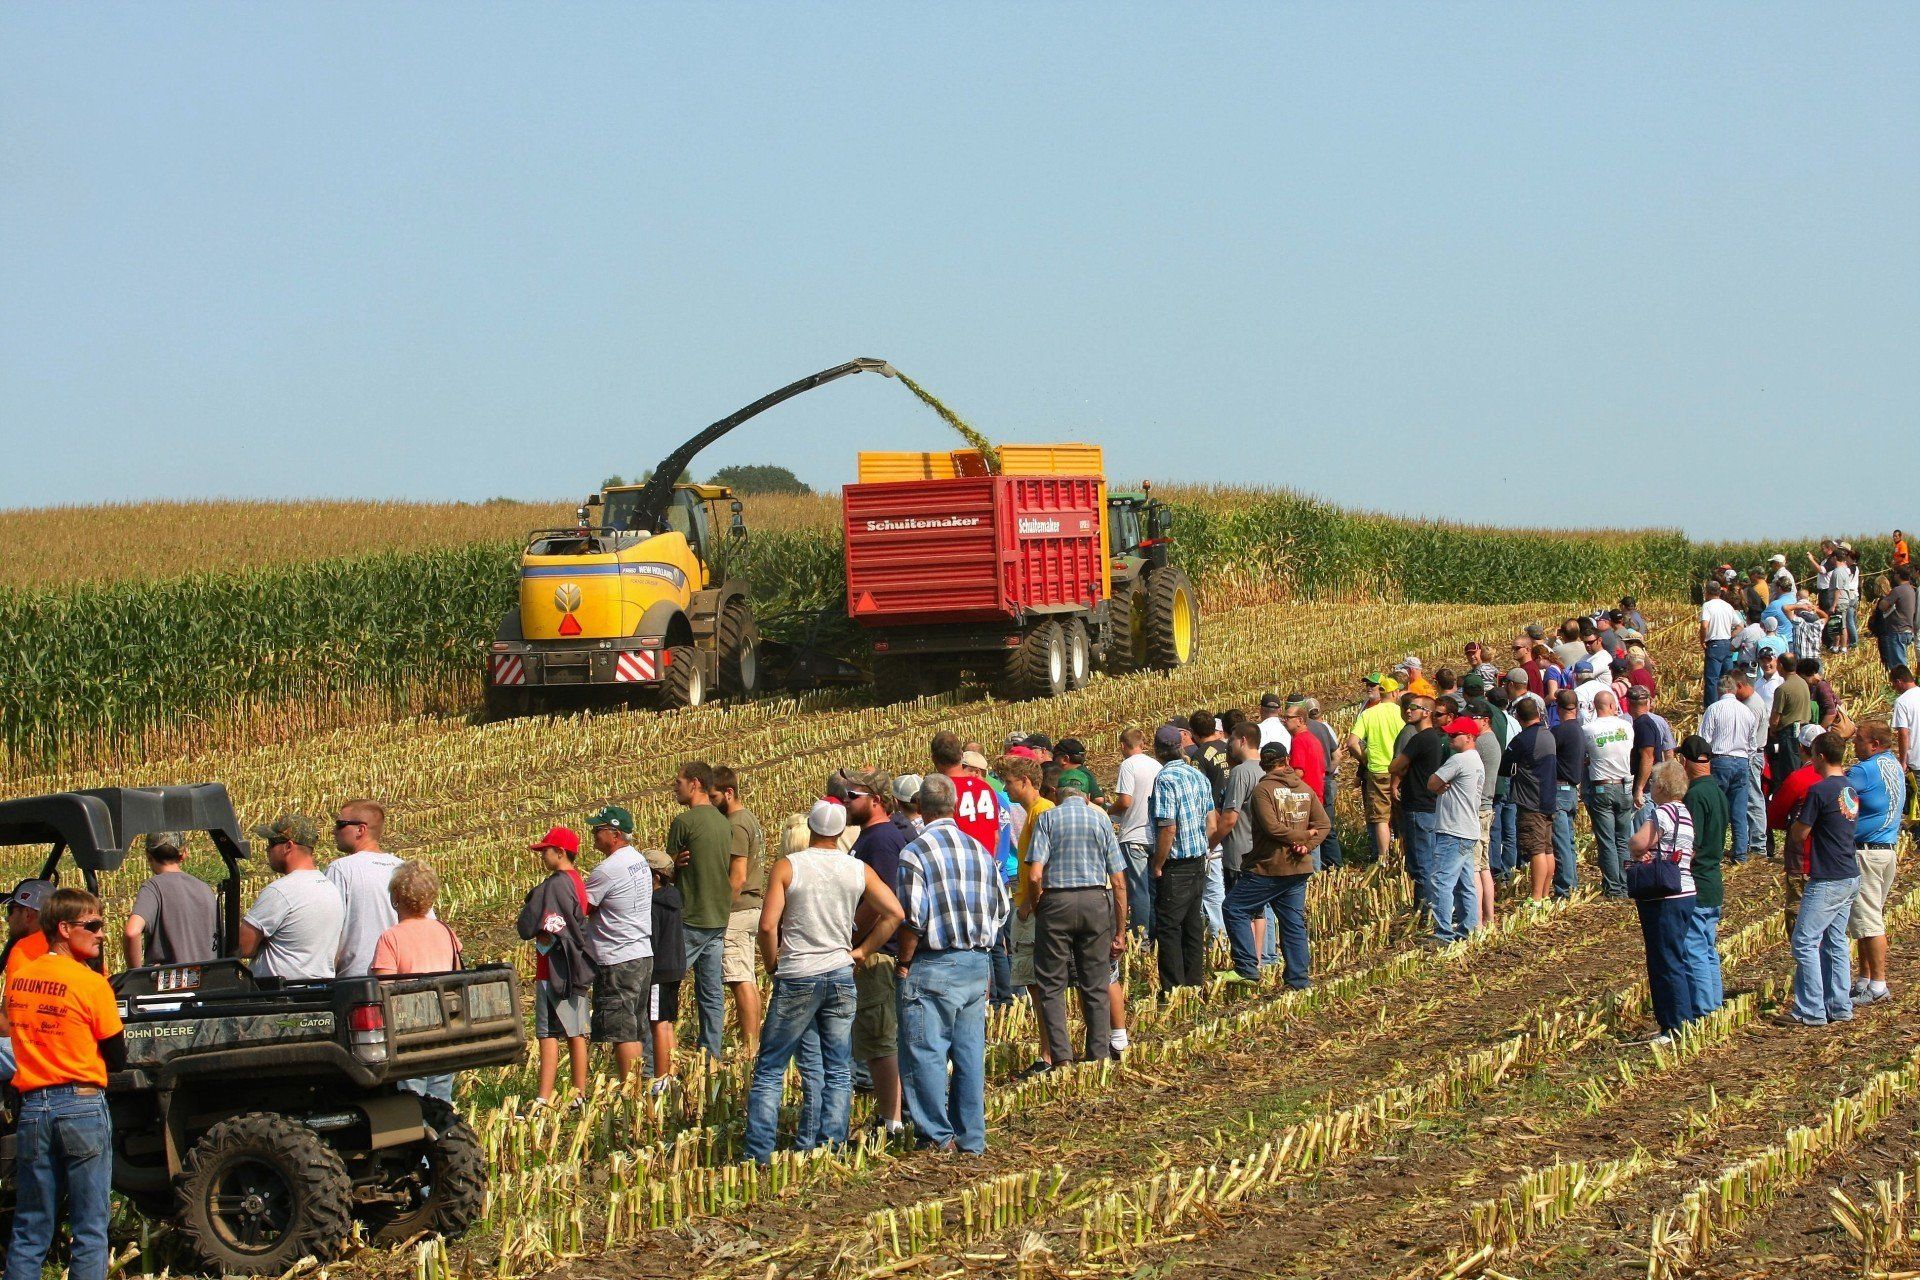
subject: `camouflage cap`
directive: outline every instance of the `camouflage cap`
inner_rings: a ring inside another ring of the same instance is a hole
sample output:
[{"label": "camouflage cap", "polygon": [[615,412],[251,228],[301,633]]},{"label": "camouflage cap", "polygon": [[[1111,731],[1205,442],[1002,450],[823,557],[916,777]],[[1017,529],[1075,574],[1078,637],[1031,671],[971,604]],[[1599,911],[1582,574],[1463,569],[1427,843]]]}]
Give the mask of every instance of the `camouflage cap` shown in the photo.
[{"label": "camouflage cap", "polygon": [[282,814],[271,821],[253,828],[253,835],[269,844],[288,842],[309,849],[316,847],[318,835],[318,825],[311,819],[299,814]]},{"label": "camouflage cap", "polygon": [[585,822],[589,830],[601,827],[611,827],[631,837],[635,829],[633,817],[628,809],[617,805],[607,805],[588,815]]},{"label": "camouflage cap", "polygon": [[878,767],[868,770],[851,772],[849,776],[853,785],[871,794],[881,795],[890,794],[892,780],[891,775],[885,770]]},{"label": "camouflage cap", "polygon": [[187,838],[184,832],[173,831],[149,832],[144,838],[144,846],[147,853],[151,854],[160,850],[171,850],[175,852],[184,852]]}]

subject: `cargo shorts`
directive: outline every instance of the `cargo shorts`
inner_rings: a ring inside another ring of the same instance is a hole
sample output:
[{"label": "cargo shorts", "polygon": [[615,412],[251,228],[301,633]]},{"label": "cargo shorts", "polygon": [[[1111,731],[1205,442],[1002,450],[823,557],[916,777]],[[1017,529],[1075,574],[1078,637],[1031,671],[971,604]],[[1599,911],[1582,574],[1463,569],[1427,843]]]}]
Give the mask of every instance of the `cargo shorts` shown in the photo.
[{"label": "cargo shorts", "polygon": [[757,982],[757,936],[761,912],[758,906],[730,912],[723,950],[723,982],[728,985]]},{"label": "cargo shorts", "polygon": [[1363,771],[1361,775],[1361,790],[1365,820],[1370,824],[1387,823],[1393,821],[1396,815],[1389,774]]},{"label": "cargo shorts", "polygon": [[870,956],[854,973],[857,1004],[852,1029],[851,1057],[864,1063],[872,1059],[898,1055],[898,1016],[896,990],[896,957],[882,952]]},{"label": "cargo shorts", "polygon": [[649,1037],[653,960],[650,956],[602,967],[596,975],[592,991],[592,1040],[597,1043],[617,1044],[642,1042]]},{"label": "cargo shorts", "polygon": [[1855,853],[1861,874],[1860,886],[1852,907],[1849,922],[1849,934],[1855,940],[1886,936],[1885,910],[1895,879],[1898,852],[1894,849],[1871,849],[1857,846]]}]

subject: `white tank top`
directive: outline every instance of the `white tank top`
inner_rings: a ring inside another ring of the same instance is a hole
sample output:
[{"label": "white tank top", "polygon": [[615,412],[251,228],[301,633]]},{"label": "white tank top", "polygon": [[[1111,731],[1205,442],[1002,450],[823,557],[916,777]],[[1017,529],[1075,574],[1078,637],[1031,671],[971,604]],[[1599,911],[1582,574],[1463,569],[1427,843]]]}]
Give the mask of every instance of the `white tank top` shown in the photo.
[{"label": "white tank top", "polygon": [[847,854],[833,849],[807,848],[786,856],[792,871],[780,927],[778,977],[792,978],[811,977],[849,967],[855,914],[865,888],[865,865]]}]

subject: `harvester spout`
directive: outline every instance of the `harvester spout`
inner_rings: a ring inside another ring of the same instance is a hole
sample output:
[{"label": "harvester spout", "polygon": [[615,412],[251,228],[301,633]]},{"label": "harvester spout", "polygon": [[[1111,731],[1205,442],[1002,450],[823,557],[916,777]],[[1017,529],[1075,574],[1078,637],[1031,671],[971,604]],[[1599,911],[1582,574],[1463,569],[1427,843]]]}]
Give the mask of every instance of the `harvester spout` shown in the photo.
[{"label": "harvester spout", "polygon": [[898,376],[895,369],[886,361],[873,358],[857,358],[794,382],[761,398],[704,429],[670,454],[657,465],[638,498],[631,528],[658,533],[666,528],[665,519],[677,478],[700,451],[733,429],[762,412],[804,392],[852,374],[871,372],[890,378]]}]

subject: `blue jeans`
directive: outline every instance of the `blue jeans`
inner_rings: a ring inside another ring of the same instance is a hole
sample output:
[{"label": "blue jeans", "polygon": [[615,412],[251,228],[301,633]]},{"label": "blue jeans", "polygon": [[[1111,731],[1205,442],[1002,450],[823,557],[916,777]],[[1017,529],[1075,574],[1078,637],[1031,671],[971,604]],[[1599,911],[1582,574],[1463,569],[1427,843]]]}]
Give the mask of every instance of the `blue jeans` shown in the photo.
[{"label": "blue jeans", "polygon": [[1852,1016],[1850,956],[1846,928],[1860,881],[1857,875],[1843,880],[1806,880],[1791,935],[1791,948],[1794,961],[1793,1014],[1804,1021],[1818,1023],[1849,1020]]},{"label": "blue jeans", "polygon": [[1689,1021],[1695,1006],[1688,962],[1687,944],[1694,907],[1694,896],[1636,900],[1646,954],[1651,1001],[1655,1018],[1662,1032],[1672,1033]]},{"label": "blue jeans", "polygon": [[1490,834],[1489,855],[1490,869],[1496,880],[1505,881],[1513,875],[1518,861],[1517,830],[1518,806],[1509,798],[1503,797],[1495,800]]},{"label": "blue jeans", "polygon": [[398,1083],[400,1089],[417,1094],[422,1097],[440,1100],[450,1105],[453,1103],[454,1077],[452,1073],[406,1079]]},{"label": "blue jeans", "polygon": [[1626,894],[1623,866],[1635,828],[1631,792],[1628,784],[1589,782],[1587,789],[1586,802],[1596,844],[1605,894],[1612,898],[1624,898]]},{"label": "blue jeans", "polygon": [[686,972],[694,981],[698,1015],[700,1043],[712,1058],[719,1062],[723,1057],[723,1032],[725,1011],[723,973],[725,926],[709,929],[689,926],[684,928]]},{"label": "blue jeans", "polygon": [[986,1149],[986,1124],[984,1115],[986,1012],[989,961],[984,950],[957,950],[916,953],[907,977],[898,983],[899,1042],[905,1099],[919,1142],[935,1146],[956,1145],[960,1150],[978,1154]]},{"label": "blue jeans", "polygon": [[1430,872],[1434,910],[1434,938],[1441,943],[1450,943],[1465,938],[1478,926],[1478,891],[1474,852],[1478,840],[1436,832]]},{"label": "blue jeans", "polygon": [[1573,817],[1579,806],[1578,790],[1570,785],[1559,784],[1556,791],[1556,806],[1553,818],[1553,843],[1556,867],[1553,883],[1553,897],[1563,899],[1569,897],[1577,886],[1578,877],[1575,853]]},{"label": "blue jeans", "polygon": [[1716,756],[1711,759],[1710,775],[1726,796],[1728,806],[1730,830],[1729,857],[1734,862],[1744,861],[1748,851],[1750,837],[1748,795],[1750,772],[1748,756],[1744,752],[1738,755]]},{"label": "blue jeans", "polygon": [[1691,919],[1687,942],[1687,961],[1693,1005],[1692,1018],[1702,1017],[1719,1009],[1723,1001],[1723,984],[1720,958],[1717,948],[1717,932],[1723,908],[1701,906],[1696,902]]},{"label": "blue jeans", "polygon": [[108,1227],[111,1213],[112,1129],[104,1090],[79,1094],[75,1085],[61,1085],[29,1092],[23,1100],[17,1133],[15,1182],[17,1198],[12,1239],[6,1262],[5,1280],[40,1280],[42,1266],[52,1246],[63,1200],[69,1213],[72,1241],[70,1280],[105,1280],[109,1258]]},{"label": "blue jeans", "polygon": [[1012,916],[1010,912],[988,954],[990,962],[989,1003],[996,1006],[1011,1005],[1015,995],[1012,976],[1011,945]]},{"label": "blue jeans", "polygon": [[1436,814],[1431,811],[1407,810],[1403,812],[1406,866],[1413,883],[1415,908],[1424,906],[1431,912],[1436,911],[1432,890],[1432,868],[1434,848]]},{"label": "blue jeans", "polygon": [[1284,959],[1284,981],[1289,988],[1302,989],[1310,986],[1310,948],[1305,909],[1308,874],[1276,877],[1242,872],[1226,896],[1223,914],[1235,972],[1245,979],[1258,977],[1258,964],[1253,953],[1252,920],[1264,912],[1277,918],[1277,928],[1269,931],[1269,941],[1276,932]]},{"label": "blue jeans", "polygon": [[1209,937],[1224,932],[1223,906],[1226,893],[1223,858],[1217,854],[1210,854],[1208,858],[1205,883],[1202,895],[1202,909]]},{"label": "blue jeans", "polygon": [[[1344,855],[1336,832],[1330,828],[1327,835],[1317,850],[1321,868],[1326,869],[1336,869],[1344,866]],[[1334,812],[1331,789],[1325,806],[1330,818]]]},{"label": "blue jeans", "polygon": [[851,1095],[851,1033],[857,1002],[852,966],[805,978],[775,977],[762,1028],[761,1039],[750,1086],[744,1152],[747,1157],[764,1164],[774,1151],[786,1069],[812,1031],[819,1047],[818,1076],[809,1077],[808,1055],[802,1055],[801,1067],[806,1095],[819,1104],[804,1103],[795,1148],[806,1151],[822,1144],[843,1144],[848,1138]]},{"label": "blue jeans", "polygon": [[1121,847],[1125,859],[1130,931],[1143,934],[1150,939],[1153,935],[1153,883],[1150,872],[1151,848],[1145,844],[1125,843]]},{"label": "blue jeans", "polygon": [[1720,697],[1719,679],[1731,669],[1731,640],[1714,640],[1705,642],[1703,649],[1703,706],[1709,706]]},{"label": "blue jeans", "polygon": [[1745,800],[1748,828],[1748,856],[1763,856],[1767,854],[1767,826],[1763,771],[1764,767],[1764,756],[1755,754],[1748,757],[1748,786]]}]

